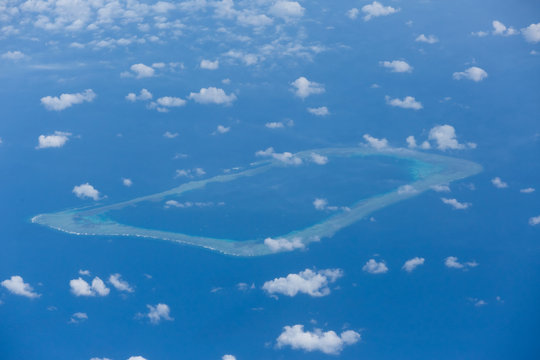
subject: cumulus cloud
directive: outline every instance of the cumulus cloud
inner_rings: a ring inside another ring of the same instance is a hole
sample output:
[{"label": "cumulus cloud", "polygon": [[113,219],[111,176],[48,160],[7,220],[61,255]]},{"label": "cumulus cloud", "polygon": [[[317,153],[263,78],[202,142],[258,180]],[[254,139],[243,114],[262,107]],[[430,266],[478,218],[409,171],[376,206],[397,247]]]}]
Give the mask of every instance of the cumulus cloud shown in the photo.
[{"label": "cumulus cloud", "polygon": [[362,268],[362,270],[371,274],[382,274],[388,272],[388,268],[384,262],[385,261],[378,262],[374,259],[369,259],[366,263]]},{"label": "cumulus cloud", "polygon": [[175,319],[170,316],[170,309],[168,305],[160,303],[154,306],[147,305],[149,312],[146,314],[139,314],[139,316],[148,317],[149,321],[153,324],[157,324],[163,321],[171,321]]},{"label": "cumulus cloud", "polygon": [[331,114],[326,106],[321,106],[323,107],[311,108],[307,108],[307,111],[312,114],[318,116],[325,116]]},{"label": "cumulus cloud", "polygon": [[462,72],[454,72],[452,77],[456,80],[466,79],[471,80],[475,82],[479,82],[483,80],[488,77],[488,73],[484,70],[481,68],[474,66],[467,69]]},{"label": "cumulus cloud", "polygon": [[292,326],[285,326],[282,332],[277,339],[277,347],[281,348],[289,345],[293,349],[298,349],[310,352],[315,351],[320,351],[326,354],[339,355],[345,346],[351,345],[357,343],[361,338],[360,334],[352,330],[343,331],[340,335],[333,331],[328,331],[324,332],[320,329],[316,329],[312,332],[308,331],[304,331],[304,325],[297,324]]},{"label": "cumulus cloud", "polygon": [[538,225],[539,223],[540,225],[540,215],[538,216],[529,218],[529,225],[534,226]]},{"label": "cumulus cloud", "polygon": [[219,62],[218,60],[212,61],[204,59],[200,61],[200,68],[203,69],[211,70],[215,70],[219,68]]},{"label": "cumulus cloud", "polygon": [[346,15],[352,20],[358,19],[357,18],[359,14],[359,9],[355,8],[351,8],[351,9],[347,11]]},{"label": "cumulus cloud", "polygon": [[233,103],[237,98],[235,94],[231,94],[227,95],[223,89],[212,87],[207,88],[201,88],[199,92],[195,93],[191,92],[189,98],[200,104],[212,104],[229,105]]},{"label": "cumulus cloud", "polygon": [[401,9],[397,9],[390,6],[385,6],[375,0],[373,3],[365,5],[361,8],[362,12],[366,14],[364,17],[364,21],[370,21],[373,17],[386,16],[397,12]]},{"label": "cumulus cloud", "polygon": [[134,291],[132,287],[131,287],[129,283],[121,278],[121,274],[115,273],[116,274],[111,274],[109,278],[109,283],[111,283],[117,290],[127,292],[132,292]]},{"label": "cumulus cloud", "polygon": [[430,186],[432,187],[430,188],[437,192],[449,192],[451,191],[449,186],[445,184],[439,184],[437,185]]},{"label": "cumulus cloud", "polygon": [[313,94],[320,94],[325,92],[325,89],[323,85],[315,82],[311,81],[304,77],[300,77],[292,82],[293,91],[295,95],[303,99]]},{"label": "cumulus cloud", "polygon": [[137,63],[139,64],[133,64],[130,68],[130,69],[134,74],[136,78],[141,79],[139,78],[144,78],[153,77],[155,74],[155,69],[142,63]]},{"label": "cumulus cloud", "polygon": [[224,134],[230,131],[230,127],[227,127],[222,125],[218,125],[216,129],[215,133]]},{"label": "cumulus cloud", "polygon": [[450,256],[445,259],[444,263],[446,267],[450,268],[461,269],[466,269],[478,266],[479,264],[475,261],[471,261],[463,263],[459,262],[458,258],[454,256]]},{"label": "cumulus cloud", "polygon": [[529,194],[534,192],[535,190],[534,188],[530,187],[526,188],[520,189],[520,193]]},{"label": "cumulus cloud", "polygon": [[95,201],[99,200],[101,197],[99,191],[93,187],[93,186],[88,183],[85,183],[74,187],[72,191],[76,196],[82,199],[89,198],[93,199]]},{"label": "cumulus cloud", "polygon": [[344,275],[342,269],[330,269],[315,271],[307,269],[297,274],[290,274],[285,277],[277,278],[273,280],[265,282],[262,288],[269,294],[280,294],[292,297],[296,296],[299,293],[303,293],[315,297],[322,297],[330,294],[330,288],[327,286],[335,281]]},{"label": "cumulus cloud", "polygon": [[392,98],[386,95],[385,99],[387,104],[394,107],[401,107],[399,108],[418,110],[423,108],[422,104],[415,99],[414,97],[410,96],[406,96],[406,97],[402,99],[396,98]]},{"label": "cumulus cloud", "polygon": [[431,148],[431,146],[429,142],[427,141],[421,142],[423,143],[418,146],[418,145],[414,136],[411,135],[406,138],[407,146],[412,149],[419,147],[422,149],[426,150]]},{"label": "cumulus cloud", "polygon": [[168,108],[171,107],[180,107],[185,105],[186,104],[186,100],[176,97],[164,96],[166,97],[157,98],[156,103],[162,107]]},{"label": "cumulus cloud", "polygon": [[191,178],[195,176],[202,176],[206,174],[206,172],[201,168],[195,168],[193,169],[177,169],[175,172],[175,177],[187,177]]},{"label": "cumulus cloud", "polygon": [[437,37],[433,35],[429,35],[421,34],[414,40],[417,42],[422,42],[426,43],[431,44],[437,43],[438,41]]},{"label": "cumulus cloud", "polygon": [[270,147],[265,150],[260,150],[255,153],[256,156],[261,157],[271,157],[286,164],[293,165],[298,165],[302,164],[302,159],[289,152],[277,153],[274,151],[273,147]]},{"label": "cumulus cloud", "polygon": [[284,122],[269,122],[265,124],[265,127],[272,129],[278,129],[283,128],[286,126],[290,127],[294,126],[294,121],[290,119]]},{"label": "cumulus cloud", "polygon": [[388,142],[386,138],[380,139],[373,137],[368,134],[364,134],[363,137],[369,146],[370,146],[378,150],[380,150],[388,147]]},{"label": "cumulus cloud", "polygon": [[5,288],[11,293],[13,294],[30,298],[37,298],[41,296],[40,294],[36,293],[30,284],[24,282],[23,277],[16,275],[10,277],[10,279],[3,280],[0,284]]},{"label": "cumulus cloud", "polygon": [[492,179],[491,178],[491,183],[497,188],[507,188],[508,186],[508,184],[506,182],[502,181],[500,177],[496,177]]},{"label": "cumulus cloud", "polygon": [[298,2],[294,1],[287,1],[279,0],[270,7],[269,12],[270,14],[284,19],[288,19],[302,17],[305,10]]},{"label": "cumulus cloud", "polygon": [[222,356],[222,360],[236,360],[236,357],[232,355],[228,354]]},{"label": "cumulus cloud", "polygon": [[141,356],[131,356],[126,360],[147,360],[147,359]]},{"label": "cumulus cloud", "polygon": [[128,187],[132,186],[133,183],[131,179],[127,178],[122,178],[122,182],[124,186]]},{"label": "cumulus cloud", "polygon": [[492,33],[495,35],[502,35],[504,36],[517,35],[519,32],[512,27],[507,27],[501,22],[495,19],[492,23],[493,29]]},{"label": "cumulus cloud", "polygon": [[44,107],[48,110],[57,111],[61,111],[74,105],[75,104],[80,104],[84,102],[91,102],[95,99],[96,95],[92,89],[87,89],[80,93],[76,93],[72,94],[66,93],[62,94],[58,97],[48,96],[41,98],[41,102]]},{"label": "cumulus cloud", "polygon": [[413,258],[408,260],[404,263],[402,269],[410,273],[411,272],[416,268],[419,266],[424,264],[425,260],[424,258],[416,257]]},{"label": "cumulus cloud", "polygon": [[467,202],[463,203],[459,202],[457,199],[453,198],[441,198],[441,201],[446,204],[452,206],[454,209],[459,210],[464,210],[470,207],[473,204]]},{"label": "cumulus cloud", "polygon": [[437,148],[444,151],[448,149],[453,149],[455,150],[464,149],[467,147],[471,148],[475,148],[476,144],[472,143],[468,143],[467,146],[458,142],[455,131],[454,127],[450,125],[439,125],[434,127],[430,130],[428,138],[436,142]]},{"label": "cumulus cloud", "polygon": [[319,165],[324,165],[328,163],[328,157],[315,153],[311,153],[310,156],[312,162]]},{"label": "cumulus cloud", "polygon": [[152,99],[153,96],[147,89],[143,88],[138,95],[134,93],[130,93],[124,98],[129,101],[134,102],[138,100],[144,101]]},{"label": "cumulus cloud", "polygon": [[1,58],[4,59],[15,61],[20,60],[26,57],[27,56],[23,53],[19,51],[7,51],[1,55]]},{"label": "cumulus cloud", "polygon": [[393,72],[396,72],[401,73],[406,72],[411,73],[413,69],[414,68],[407,63],[407,62],[400,60],[394,60],[392,61],[381,61],[380,60],[379,65],[389,69]]},{"label": "cumulus cloud", "polygon": [[328,203],[329,202],[325,199],[321,198],[316,198],[313,202],[313,204],[316,210],[323,210],[327,207]]},{"label": "cumulus cloud", "polygon": [[74,324],[79,323],[88,319],[88,315],[85,313],[81,312],[77,312],[73,314],[72,315],[69,322]]},{"label": "cumulus cloud", "polygon": [[526,41],[532,43],[536,43],[540,42],[540,23],[536,23],[538,24],[532,24],[525,28],[521,30],[522,33]]},{"label": "cumulus cloud", "polygon": [[291,239],[281,238],[276,238],[274,239],[269,237],[264,240],[264,244],[273,252],[292,251],[298,249],[304,249],[305,247],[300,237],[295,237]]},{"label": "cumulus cloud", "polygon": [[64,146],[67,142],[72,134],[68,132],[55,131],[54,134],[48,135],[40,135],[38,138],[38,144],[35,149],[54,148],[58,148]]},{"label": "cumulus cloud", "polygon": [[169,131],[166,131],[163,135],[163,137],[170,139],[176,138],[179,134],[177,133],[173,133]]},{"label": "cumulus cloud", "polygon": [[95,277],[92,281],[91,285],[86,281],[80,277],[77,279],[72,279],[69,283],[72,294],[76,296],[95,296],[97,295],[102,296],[106,296],[110,293],[110,289],[106,287],[105,283],[98,277]]}]

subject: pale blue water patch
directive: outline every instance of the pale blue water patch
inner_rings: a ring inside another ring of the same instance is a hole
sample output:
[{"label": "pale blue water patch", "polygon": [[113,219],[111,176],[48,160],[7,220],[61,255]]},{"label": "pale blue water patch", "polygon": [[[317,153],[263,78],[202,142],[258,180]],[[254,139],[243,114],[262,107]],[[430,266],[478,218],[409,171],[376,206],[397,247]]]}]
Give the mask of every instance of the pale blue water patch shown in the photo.
[{"label": "pale blue water patch", "polygon": [[[278,251],[304,247],[310,243],[332,235],[344,227],[348,226],[376,210],[421,193],[434,185],[447,183],[473,175],[481,171],[481,166],[466,160],[402,149],[377,150],[362,147],[358,148],[328,148],[300,152],[294,155],[302,159],[304,165],[290,165],[277,160],[262,161],[236,173],[216,176],[208,179],[189,182],[167,191],[110,205],[39,215],[33,218],[33,222],[78,235],[109,235],[138,236],[179,242],[207,248],[227,254],[241,256],[253,256],[266,255]],[[193,212],[184,219],[173,223],[169,218],[159,224],[163,229],[157,229],[159,219],[152,213],[172,198],[180,204],[200,202],[208,205],[187,207],[169,206],[168,210],[187,210],[209,208],[226,209],[228,201],[242,211],[233,212],[233,217],[239,217],[234,225],[222,216],[215,229],[208,226],[201,228],[201,224],[215,224],[217,213],[210,212],[205,220],[202,213]],[[312,199],[319,196],[318,192],[324,192],[328,198],[330,206],[339,206],[335,210],[318,213],[313,210]],[[313,152],[328,157],[329,162],[325,165],[310,164]],[[285,246],[271,246],[263,240],[265,236],[283,239]],[[256,227],[264,223],[264,216],[271,216],[273,221],[267,221],[273,226],[262,229]],[[336,186],[350,197],[345,201],[333,192]],[[140,223],[129,225],[119,221],[139,221],[144,218],[148,220],[142,227]],[[275,220],[284,210],[284,201],[290,205],[280,222]],[[256,194],[265,193],[262,197],[250,197],[248,188]],[[126,209],[135,214],[131,217],[120,212]],[[305,179],[316,181],[323,179],[316,187]],[[250,213],[254,216],[242,218],[242,214]],[[403,192],[403,185],[409,185],[408,190]],[[139,206],[143,212],[132,211]],[[239,230],[242,225],[245,232],[231,230]],[[276,221],[284,226],[275,226]],[[192,222],[198,217],[198,222]]]}]

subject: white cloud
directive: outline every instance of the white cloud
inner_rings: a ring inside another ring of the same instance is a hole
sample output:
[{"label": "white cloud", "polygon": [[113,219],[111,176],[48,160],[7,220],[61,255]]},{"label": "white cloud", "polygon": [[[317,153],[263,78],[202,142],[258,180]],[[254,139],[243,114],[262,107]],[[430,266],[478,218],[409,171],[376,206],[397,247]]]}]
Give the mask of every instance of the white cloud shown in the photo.
[{"label": "white cloud", "polygon": [[82,199],[89,198],[93,199],[95,201],[99,200],[101,198],[98,190],[88,183],[85,183],[74,187],[72,191],[76,196]]},{"label": "white cloud", "polygon": [[265,127],[272,129],[283,128],[286,126],[281,122],[269,122],[265,124]]},{"label": "white cloud", "polygon": [[320,198],[316,198],[313,202],[313,204],[316,210],[324,210],[328,204],[328,201],[325,199]]},{"label": "white cloud", "polygon": [[62,94],[58,97],[47,96],[40,99],[43,106],[48,110],[61,111],[65,109],[70,107],[75,104],[80,104],[84,102],[92,102],[96,96],[96,95],[92,89],[87,89],[80,93],[76,93],[72,94],[66,93]]},{"label": "white cloud", "polygon": [[324,165],[328,163],[328,157],[315,153],[311,153],[310,155],[312,163],[313,162],[319,165]]},{"label": "white cloud", "polygon": [[519,32],[512,27],[508,27],[508,29],[502,22],[495,20],[492,23],[493,29],[492,33],[495,35],[505,35],[503,36],[517,35]]},{"label": "white cloud", "polygon": [[333,331],[328,331],[324,332],[320,329],[316,329],[312,332],[308,331],[304,331],[304,325],[299,325],[285,326],[283,331],[277,339],[277,347],[281,348],[285,346],[289,346],[293,349],[299,349],[310,352],[313,351],[320,351],[326,354],[338,355],[345,346],[354,344],[360,340],[361,338],[360,334],[352,330],[343,331],[339,336]]},{"label": "white cloud", "polygon": [[382,274],[388,272],[389,269],[383,261],[379,262],[378,263],[375,259],[371,259],[366,262],[366,263],[362,268],[362,270],[371,274]]},{"label": "white cloud", "polygon": [[389,69],[391,69],[392,72],[396,72],[401,73],[406,72],[411,73],[413,69],[407,62],[400,60],[394,60],[392,61],[381,61],[380,60],[379,65]]},{"label": "white cloud", "polygon": [[206,174],[206,172],[201,168],[195,168],[193,169],[177,169],[175,173],[175,177],[187,177],[191,178],[195,176],[201,176]]},{"label": "white cloud", "polygon": [[273,280],[265,282],[262,288],[269,294],[280,294],[292,297],[296,296],[299,293],[307,294],[313,297],[322,297],[330,294],[329,284],[333,283],[338,279],[343,276],[343,271],[339,269],[330,269],[315,271],[307,269],[297,274],[290,274],[285,277],[277,278]]},{"label": "white cloud", "polygon": [[388,142],[386,138],[380,139],[378,139],[369,135],[370,134],[366,134],[362,137],[367,141],[368,145],[378,150],[380,150],[388,147]]},{"label": "white cloud", "polygon": [[26,57],[27,56],[23,53],[19,51],[8,51],[4,53],[1,56],[2,59],[12,60],[15,61],[20,60]]},{"label": "white cloud", "polygon": [[92,281],[91,285],[80,277],[77,279],[73,279],[69,281],[71,292],[76,296],[95,296],[96,294],[100,296],[106,296],[109,294],[110,290],[99,277],[95,277]]},{"label": "white cloud", "polygon": [[165,97],[158,98],[156,101],[160,106],[167,107],[180,107],[185,105],[186,104],[186,100],[176,97],[165,96]]},{"label": "white cloud", "polygon": [[417,257],[407,260],[404,264],[402,268],[402,269],[410,273],[411,272],[417,267],[424,264],[425,260],[424,258]]},{"label": "white cloud", "polygon": [[222,125],[218,125],[216,129],[216,132],[222,134],[226,133],[230,131],[230,127],[227,127]]},{"label": "white cloud", "polygon": [[263,157],[271,157],[286,164],[293,165],[298,165],[302,164],[302,159],[296,156],[289,152],[277,153],[274,151],[273,147],[270,147],[265,150],[260,150],[255,153],[256,156]]},{"label": "white cloud", "polygon": [[240,60],[247,66],[255,65],[260,59],[258,55],[250,53],[246,53],[239,51],[233,50],[229,50],[228,52],[224,54],[224,55],[234,59],[236,59]]},{"label": "white cloud", "polygon": [[163,135],[163,137],[168,138],[170,139],[175,138],[180,134],[177,133],[173,133],[169,131],[166,131]]},{"label": "white cloud", "polygon": [[147,89],[143,88],[140,92],[139,96],[134,93],[130,93],[124,98],[129,101],[134,102],[138,100],[140,100],[144,101],[152,99],[153,96]]},{"label": "white cloud", "polygon": [[362,6],[362,11],[366,14],[364,17],[364,21],[368,21],[374,17],[385,16],[398,12],[401,9],[397,9],[390,6],[384,6],[380,3],[376,1],[372,3],[367,5]]},{"label": "white cloud", "polygon": [[188,99],[191,99],[198,103],[205,104],[218,104],[229,105],[238,98],[233,94],[227,95],[223,89],[212,87],[207,88],[201,88],[199,92],[195,93],[191,92]]},{"label": "white cloud", "polygon": [[471,80],[475,82],[479,82],[488,77],[488,73],[484,70],[481,68],[474,66],[469,68],[462,72],[454,72],[452,77],[456,80],[466,79]]},{"label": "white cloud", "polygon": [[348,17],[353,20],[357,19],[357,18],[359,14],[359,9],[355,8],[351,8],[353,9],[348,10],[346,14],[347,16]]},{"label": "white cloud", "polygon": [[157,324],[161,322],[163,320],[170,321],[174,320],[170,315],[170,310],[169,306],[165,304],[160,303],[155,306],[150,305],[146,305],[149,310],[148,314],[143,315],[147,317],[148,317],[151,323],[153,324]]},{"label": "white cloud", "polygon": [[115,274],[111,274],[109,278],[109,281],[117,290],[122,291],[129,292],[133,292],[133,288],[129,285],[129,283],[122,279],[120,274],[116,273]]},{"label": "white cloud", "polygon": [[141,78],[153,77],[155,74],[155,69],[151,67],[141,63],[137,63],[139,64],[133,64],[130,68],[130,70],[134,73],[135,73],[136,78],[140,79]]},{"label": "white cloud", "polygon": [[32,285],[25,283],[22,277],[17,275],[13,275],[10,279],[3,280],[0,284],[10,292],[13,294],[30,298],[37,298],[41,296],[41,295],[33,291]]},{"label": "white cloud", "polygon": [[228,354],[222,356],[222,360],[236,360],[236,357],[232,355]]},{"label": "white cloud", "polygon": [[300,77],[290,84],[296,89],[292,91],[294,91],[295,95],[303,99],[313,94],[320,94],[325,92],[325,89],[323,85],[315,82],[310,81],[304,77]]},{"label": "white cloud", "polygon": [[88,315],[85,313],[81,312],[77,312],[73,314],[72,315],[69,322],[70,323],[78,323],[84,321],[88,319]]},{"label": "white cloud", "polygon": [[535,226],[539,224],[540,224],[540,215],[538,216],[529,218],[529,223],[531,226]]},{"label": "white cloud", "polygon": [[387,104],[394,107],[398,107],[406,109],[411,109],[418,110],[423,108],[422,104],[419,102],[415,100],[415,98],[411,96],[407,96],[402,100],[398,98],[393,99],[386,95],[385,99]]},{"label": "white cloud", "polygon": [[520,193],[529,194],[534,192],[535,190],[534,188],[530,187],[526,188],[520,189]]},{"label": "white cloud", "polygon": [[[412,149],[419,147],[414,136],[411,135],[406,138],[407,146]],[[431,148],[431,146],[428,141],[424,141],[420,146],[421,149],[425,149],[426,150]]]},{"label": "white cloud", "polygon": [[439,184],[437,185],[430,186],[432,187],[430,188],[437,192],[449,192],[451,191],[449,186],[444,184]]},{"label": "white cloud", "polygon": [[431,44],[437,43],[438,41],[437,37],[433,35],[429,35],[427,36],[423,34],[421,34],[414,40],[417,42],[422,42],[426,43]]},{"label": "white cloud", "polygon": [[297,18],[303,16],[305,10],[298,2],[294,1],[289,1],[279,0],[271,6],[269,10],[269,13],[277,17],[280,17],[284,19]]},{"label": "white cloud", "polygon": [[128,187],[132,186],[133,183],[131,179],[127,178],[122,178],[122,182],[124,186]]},{"label": "white cloud", "polygon": [[479,264],[475,261],[471,261],[463,263],[460,263],[458,258],[454,256],[450,256],[445,259],[444,263],[446,267],[450,268],[461,269],[465,269],[478,266]]},{"label": "white cloud", "polygon": [[[467,148],[464,144],[459,143],[456,137],[455,128],[450,125],[439,125],[432,128],[429,133],[429,139],[435,141],[438,149],[441,150],[453,149],[457,150]],[[466,145],[470,148],[474,148],[477,146],[471,142]]]},{"label": "white cloud", "polygon": [[401,195],[405,195],[414,194],[418,193],[418,189],[417,191],[412,185],[406,184],[408,185],[403,185],[398,188],[397,192]]},{"label": "white cloud", "polygon": [[476,32],[471,32],[471,35],[479,37],[484,37],[488,35],[489,35],[489,33],[485,31],[478,31]]},{"label": "white cloud", "polygon": [[491,180],[492,184],[497,188],[507,188],[508,186],[508,184],[506,182],[502,181],[500,177],[496,177],[492,179]]},{"label": "white cloud", "polygon": [[131,356],[126,360],[147,360],[147,359],[141,356]]},{"label": "white cloud", "polygon": [[441,201],[446,204],[452,206],[454,209],[459,210],[464,210],[468,208],[473,204],[469,203],[462,203],[457,200],[454,198],[441,198]]},{"label": "white cloud", "polygon": [[323,107],[311,108],[307,108],[307,111],[312,114],[318,116],[325,116],[331,114],[326,106],[321,106]]},{"label": "white cloud", "polygon": [[86,270],[80,269],[78,273],[81,275],[88,276],[90,275],[90,271],[88,270]]},{"label": "white cloud", "polygon": [[58,148],[63,146],[69,139],[72,134],[68,132],[55,131],[54,134],[48,135],[40,135],[38,138],[38,144],[35,149],[52,148]]},{"label": "white cloud", "polygon": [[219,62],[218,60],[212,61],[204,59],[200,62],[200,68],[203,69],[211,70],[215,70],[219,68]]},{"label": "white cloud", "polygon": [[278,238],[274,239],[269,237],[264,240],[264,244],[269,247],[271,251],[276,252],[288,251],[292,251],[296,249],[301,249],[306,248],[302,241],[301,237],[295,237],[291,239],[282,238]]},{"label": "white cloud", "polygon": [[526,41],[533,43],[537,43],[540,42],[540,23],[536,23],[538,24],[532,24],[525,28],[521,30],[522,33]]}]

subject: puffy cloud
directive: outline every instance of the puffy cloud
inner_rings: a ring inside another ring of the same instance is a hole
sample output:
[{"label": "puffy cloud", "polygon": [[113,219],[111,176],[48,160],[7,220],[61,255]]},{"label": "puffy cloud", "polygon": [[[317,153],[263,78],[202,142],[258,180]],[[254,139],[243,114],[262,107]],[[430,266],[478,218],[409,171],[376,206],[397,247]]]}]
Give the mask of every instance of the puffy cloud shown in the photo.
[{"label": "puffy cloud", "polygon": [[366,14],[364,17],[364,21],[368,21],[374,17],[385,16],[398,12],[401,9],[397,9],[390,6],[384,6],[380,3],[376,1],[372,2],[374,3],[368,4],[363,6],[361,10]]},{"label": "puffy cloud", "polygon": [[250,53],[245,53],[240,51],[234,50],[229,50],[228,52],[224,54],[225,56],[242,61],[246,66],[249,66],[254,65],[260,60],[258,55]]},{"label": "puffy cloud", "polygon": [[90,275],[90,271],[88,270],[86,270],[80,269],[78,273],[81,275],[88,276]]},{"label": "puffy cloud", "polygon": [[325,116],[331,114],[326,106],[321,106],[323,107],[311,108],[307,108],[307,111],[312,114],[318,116]]},{"label": "puffy cloud", "polygon": [[98,190],[88,183],[85,183],[74,187],[72,191],[76,196],[82,199],[89,198],[93,199],[95,201],[99,200],[101,198]]},{"label": "puffy cloud", "polygon": [[371,259],[366,262],[366,263],[362,268],[362,270],[371,274],[382,274],[388,272],[389,269],[383,261],[379,262],[378,263],[375,259]]},{"label": "puffy cloud", "polygon": [[279,0],[271,6],[269,10],[269,13],[277,17],[282,17],[280,18],[286,19],[295,18],[303,16],[305,10],[298,2],[294,1],[289,1]]},{"label": "puffy cloud", "polygon": [[212,87],[207,88],[201,88],[199,92],[195,93],[191,92],[188,99],[191,99],[198,103],[205,104],[216,104],[229,105],[237,99],[236,95],[234,94],[227,95],[223,89]]},{"label": "puffy cloud", "polygon": [[536,23],[538,24],[532,24],[525,28],[521,30],[522,33],[526,41],[533,43],[537,43],[540,42],[540,23]]},{"label": "puffy cloud", "polygon": [[72,134],[68,132],[55,131],[54,134],[48,135],[40,135],[38,138],[38,144],[35,149],[52,148],[58,148],[64,146],[67,141]]},{"label": "puffy cloud", "polygon": [[30,284],[24,282],[23,278],[21,276],[15,275],[9,279],[3,280],[0,284],[10,292],[13,294],[30,298],[37,298],[41,296],[41,295],[35,292]]},{"label": "puffy cloud", "polygon": [[132,186],[133,183],[131,179],[127,178],[122,178],[122,182],[124,186],[128,187]]},{"label": "puffy cloud", "polygon": [[410,96],[407,96],[402,100],[398,98],[393,98],[393,99],[386,95],[385,99],[387,104],[394,107],[398,107],[406,109],[411,109],[418,110],[423,108],[422,104],[420,102],[416,101],[414,97]]},{"label": "puffy cloud", "polygon": [[153,77],[155,74],[155,69],[142,63],[137,63],[139,64],[133,64],[130,68],[130,69],[135,75],[137,79],[144,78]]},{"label": "puffy cloud", "polygon": [[305,247],[300,237],[295,237],[291,239],[282,238],[278,238],[274,239],[269,237],[264,240],[264,244],[269,247],[272,252],[276,252],[291,251],[298,249],[304,249]]},{"label": "puffy cloud", "polygon": [[328,163],[328,157],[315,153],[311,153],[310,155],[312,163],[313,162],[319,165],[324,165]]},{"label": "puffy cloud", "polygon": [[520,193],[529,194],[534,192],[535,190],[534,188],[530,187],[526,188],[520,189]]},{"label": "puffy cloud", "polygon": [[359,10],[357,8],[353,8],[349,10],[348,10],[346,14],[347,16],[348,17],[353,20],[357,19],[357,18],[359,14]]},{"label": "puffy cloud", "polygon": [[401,73],[406,72],[411,73],[413,69],[407,62],[400,60],[394,60],[392,61],[381,61],[379,62],[380,66],[391,69],[392,72],[396,72]]},{"label": "puffy cloud", "polygon": [[473,204],[469,203],[462,203],[457,200],[454,198],[441,198],[441,201],[446,204],[452,206],[454,209],[459,210],[464,210],[468,208]]},{"label": "puffy cloud", "polygon": [[222,125],[218,125],[216,129],[216,132],[222,134],[226,133],[230,131],[230,127],[227,127]]},{"label": "puffy cloud", "polygon": [[503,36],[517,35],[519,32],[512,27],[508,27],[508,29],[502,22],[495,20],[492,23],[493,29],[492,33],[495,35],[505,35]]},{"label": "puffy cloud", "polygon": [[222,360],[236,360],[236,357],[232,355],[228,354],[224,355],[223,354]]},{"label": "puffy cloud", "polygon": [[437,37],[433,35],[429,35],[427,36],[423,34],[422,34],[415,38],[416,43],[417,42],[422,42],[426,43],[431,44],[437,43],[438,41]]},{"label": "puffy cloud", "polygon": [[316,210],[323,210],[327,207],[328,203],[329,202],[325,199],[320,198],[316,198],[313,202],[313,204]]},{"label": "puffy cloud", "polygon": [[[407,146],[412,149],[419,147],[418,146],[416,140],[414,136],[409,136],[406,138]],[[428,141],[424,141],[420,146],[421,149],[425,149],[426,150],[431,148],[431,146],[429,142]]]},{"label": "puffy cloud", "polygon": [[134,93],[130,93],[124,98],[129,101],[134,102],[138,100],[144,101],[152,99],[153,96],[147,89],[143,88],[138,95]]},{"label": "puffy cloud", "polygon": [[195,176],[202,176],[206,174],[206,172],[201,168],[195,168],[193,169],[177,169],[175,173],[175,177],[187,177],[191,178]]},{"label": "puffy cloud", "polygon": [[155,306],[150,305],[146,305],[149,310],[148,314],[143,315],[143,316],[148,317],[150,322],[153,324],[157,324],[164,320],[169,321],[175,320],[170,316],[170,310],[169,306],[165,304],[160,303]]},{"label": "puffy cloud", "polygon": [[338,279],[343,276],[343,271],[339,269],[330,269],[315,271],[307,269],[297,274],[290,274],[285,277],[277,278],[273,280],[265,282],[262,288],[269,294],[280,294],[292,297],[296,296],[299,293],[303,293],[315,297],[322,297],[330,294],[329,284],[333,283]]},{"label": "puffy cloud", "polygon": [[425,260],[424,258],[417,257],[407,260],[404,264],[402,268],[402,269],[410,273],[411,272],[417,267],[424,264]]},{"label": "puffy cloud", "polygon": [[449,192],[451,191],[449,186],[444,184],[439,184],[437,185],[430,186],[432,187],[430,188],[437,192]]},{"label": "puffy cloud", "polygon": [[12,60],[15,61],[20,60],[26,57],[27,56],[23,53],[19,51],[8,51],[4,53],[1,56],[2,59]]},{"label": "puffy cloud", "polygon": [[82,93],[78,93],[70,94],[68,93],[62,94],[58,97],[47,96],[40,99],[43,106],[48,110],[61,111],[74,105],[75,104],[80,104],[84,102],[91,102],[95,99],[96,95],[92,89],[85,89]]},{"label": "puffy cloud", "polygon": [[211,70],[215,70],[219,68],[219,62],[218,60],[212,61],[204,59],[200,62],[200,68],[203,69]]},{"label": "puffy cloud", "polygon": [[506,182],[502,181],[500,177],[496,177],[492,179],[491,180],[492,184],[497,188],[507,188],[508,186],[508,184]]},{"label": "puffy cloud", "polygon": [[173,133],[169,131],[166,131],[163,135],[163,137],[170,139],[176,138],[179,134],[177,133]]},{"label": "puffy cloud", "polygon": [[290,119],[285,122],[269,122],[265,124],[265,127],[272,129],[284,128],[286,126],[290,127],[294,126],[294,121]]},{"label": "puffy cloud", "polygon": [[362,137],[367,141],[368,145],[378,150],[380,150],[388,147],[388,142],[386,138],[380,139],[373,137],[368,134],[366,134]]},{"label": "puffy cloud", "polygon": [[165,107],[180,107],[185,105],[186,104],[186,100],[176,97],[165,96],[165,97],[158,98],[156,101],[160,106]]},{"label": "puffy cloud", "polygon": [[450,256],[446,258],[444,262],[445,266],[449,268],[462,269],[467,270],[465,269],[475,267],[479,265],[476,261],[471,261],[463,263],[460,263],[458,258],[454,256]]},{"label": "puffy cloud", "polygon": [[293,86],[295,95],[303,99],[313,94],[320,94],[325,92],[325,89],[323,85],[315,82],[310,81],[306,78],[302,76],[297,79],[290,84]]},{"label": "puffy cloud", "polygon": [[116,274],[111,274],[109,278],[109,282],[119,291],[132,292],[134,291],[132,287],[129,284],[129,283],[121,278],[121,274],[115,273]]},{"label": "puffy cloud", "polygon": [[529,223],[531,226],[535,226],[539,224],[540,224],[540,215],[538,216],[529,218]]},{"label": "puffy cloud", "polygon": [[296,156],[289,152],[277,153],[274,151],[273,147],[270,147],[265,150],[260,150],[255,153],[256,156],[263,157],[271,157],[286,164],[293,165],[298,165],[302,164],[302,159]]},{"label": "puffy cloud", "polygon": [[299,349],[310,352],[313,351],[320,351],[326,354],[338,355],[345,346],[357,343],[361,338],[360,334],[352,330],[343,331],[340,335],[333,331],[328,331],[324,332],[320,329],[316,329],[312,332],[308,331],[304,331],[304,325],[297,324],[292,326],[285,326],[283,331],[277,339],[277,347],[281,348],[285,346],[289,346],[293,349]]},{"label": "puffy cloud", "polygon": [[69,322],[70,323],[78,323],[84,321],[88,319],[88,315],[85,313],[81,312],[77,312],[73,314],[72,315]]},{"label": "puffy cloud", "polygon": [[245,10],[245,11],[238,13],[237,20],[238,24],[245,26],[252,26],[257,28],[261,28],[272,24],[273,20],[269,17],[263,14],[254,14],[249,11]]},{"label": "puffy cloud", "polygon": [[471,80],[475,82],[479,82],[488,77],[488,73],[484,70],[481,68],[474,66],[467,69],[462,72],[454,72],[452,77],[456,80],[466,79]]},{"label": "puffy cloud", "polygon": [[78,296],[93,296],[97,295],[102,296],[106,296],[110,293],[110,289],[106,287],[105,283],[98,277],[93,278],[91,285],[80,277],[77,279],[73,279],[69,281],[71,291],[73,295]]},{"label": "puffy cloud", "polygon": [[[428,138],[435,141],[438,149],[441,150],[453,149],[457,150],[467,148],[464,144],[459,143],[456,137],[455,128],[450,125],[439,125],[434,127],[430,130]],[[477,144],[469,143],[466,145],[470,148],[475,148]]]},{"label": "puffy cloud", "polygon": [[141,356],[131,356],[126,360],[147,360],[147,359]]}]

